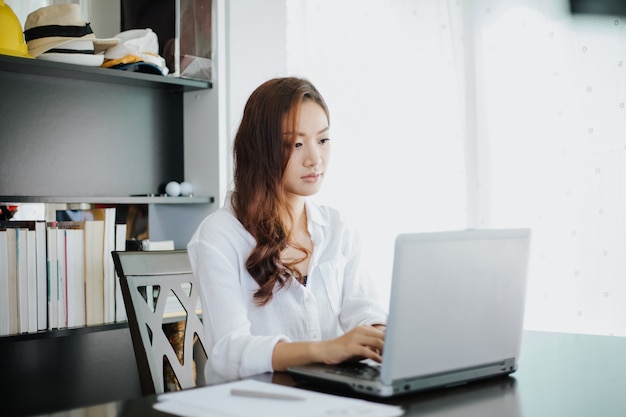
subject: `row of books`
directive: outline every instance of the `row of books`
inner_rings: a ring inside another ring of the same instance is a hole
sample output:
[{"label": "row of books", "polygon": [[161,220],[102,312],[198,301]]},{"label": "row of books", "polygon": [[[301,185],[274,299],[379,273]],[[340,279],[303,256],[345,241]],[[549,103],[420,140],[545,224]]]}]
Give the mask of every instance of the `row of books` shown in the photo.
[{"label": "row of books", "polygon": [[56,221],[31,220],[5,221],[0,222],[0,335],[7,335],[81,326],[106,324],[126,320],[126,314],[111,254],[112,250],[125,250],[126,224],[116,224],[115,217],[116,208],[97,208],[85,210],[56,210]]}]

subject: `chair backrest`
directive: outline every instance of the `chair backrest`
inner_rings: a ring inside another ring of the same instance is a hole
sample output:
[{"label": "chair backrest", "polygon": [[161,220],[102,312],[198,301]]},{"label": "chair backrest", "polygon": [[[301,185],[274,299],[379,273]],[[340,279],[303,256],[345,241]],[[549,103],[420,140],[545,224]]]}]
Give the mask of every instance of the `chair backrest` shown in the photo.
[{"label": "chair backrest", "polygon": [[112,254],[122,293],[142,388],[144,394],[158,394],[168,391],[191,388],[204,382],[204,365],[207,358],[205,337],[200,317],[198,289],[190,264],[186,249],[170,251],[114,251]]}]

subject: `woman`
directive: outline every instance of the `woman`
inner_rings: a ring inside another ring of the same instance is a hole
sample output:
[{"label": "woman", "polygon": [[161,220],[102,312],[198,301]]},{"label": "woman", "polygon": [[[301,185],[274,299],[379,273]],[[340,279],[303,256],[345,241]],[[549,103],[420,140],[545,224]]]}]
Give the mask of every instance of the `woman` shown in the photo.
[{"label": "woman", "polygon": [[225,205],[202,222],[188,245],[192,267],[200,285],[204,327],[207,335],[209,360],[205,372],[207,381],[238,378],[260,373],[285,370],[288,366],[316,362],[333,363],[364,358],[381,361],[387,313],[381,306],[374,302],[373,289],[364,285],[364,273],[360,267],[360,244],[355,234],[336,210],[315,204],[305,198],[319,192],[330,157],[329,114],[325,101],[313,85],[305,79],[288,77],[269,80],[257,88],[249,98],[234,143],[234,190],[228,197]]}]

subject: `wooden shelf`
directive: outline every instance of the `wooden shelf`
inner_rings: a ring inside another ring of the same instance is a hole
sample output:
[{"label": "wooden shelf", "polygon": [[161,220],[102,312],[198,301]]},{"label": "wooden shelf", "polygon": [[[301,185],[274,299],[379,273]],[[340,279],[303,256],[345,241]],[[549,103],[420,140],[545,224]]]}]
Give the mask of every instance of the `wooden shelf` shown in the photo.
[{"label": "wooden shelf", "polygon": [[167,76],[162,76],[107,68],[87,66],[9,56],[0,54],[0,71],[78,80],[94,81],[140,87],[156,88],[177,91],[192,91],[212,88],[211,81],[198,80]]},{"label": "wooden shelf", "polygon": [[185,196],[173,197],[157,195],[153,196],[0,196],[0,202],[5,203],[65,203],[69,204],[76,203],[99,204],[206,204],[213,203],[215,199],[211,196],[203,196],[183,197]]}]

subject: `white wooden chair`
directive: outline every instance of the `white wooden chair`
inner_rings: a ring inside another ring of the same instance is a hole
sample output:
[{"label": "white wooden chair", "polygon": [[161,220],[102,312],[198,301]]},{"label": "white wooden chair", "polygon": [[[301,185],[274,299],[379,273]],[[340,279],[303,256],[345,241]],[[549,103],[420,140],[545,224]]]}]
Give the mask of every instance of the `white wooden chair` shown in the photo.
[{"label": "white wooden chair", "polygon": [[169,251],[113,251],[112,255],[119,280],[129,324],[143,394],[159,394],[164,392],[190,388],[204,383],[204,365],[207,358],[205,338],[200,318],[198,288],[193,275],[186,250]]}]

